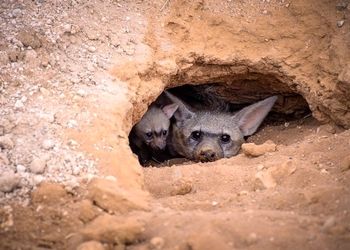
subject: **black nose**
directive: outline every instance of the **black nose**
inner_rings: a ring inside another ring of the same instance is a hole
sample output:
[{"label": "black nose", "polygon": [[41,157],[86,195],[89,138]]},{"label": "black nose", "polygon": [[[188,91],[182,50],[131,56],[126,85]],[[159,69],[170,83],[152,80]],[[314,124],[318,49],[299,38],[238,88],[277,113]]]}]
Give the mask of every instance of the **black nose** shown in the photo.
[{"label": "black nose", "polygon": [[216,153],[210,150],[206,150],[208,151],[201,151],[200,153],[200,157],[201,161],[212,161],[216,160],[217,156],[216,158]]}]

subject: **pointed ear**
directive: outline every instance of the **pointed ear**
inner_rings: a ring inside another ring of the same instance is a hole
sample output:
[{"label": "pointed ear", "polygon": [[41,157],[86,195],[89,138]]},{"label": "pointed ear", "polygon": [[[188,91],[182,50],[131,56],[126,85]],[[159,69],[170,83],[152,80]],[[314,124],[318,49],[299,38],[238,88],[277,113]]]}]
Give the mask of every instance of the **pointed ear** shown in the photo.
[{"label": "pointed ear", "polygon": [[277,100],[277,96],[273,96],[253,104],[244,108],[237,113],[234,117],[238,120],[238,125],[243,135],[246,136],[252,135],[258,128],[273,106],[276,100]]},{"label": "pointed ear", "polygon": [[190,119],[194,117],[195,115],[195,113],[188,108],[187,105],[178,98],[172,94],[167,91],[164,91],[164,92],[169,99],[175,104],[179,107],[174,111],[174,116],[177,122],[182,122],[188,119]]},{"label": "pointed ear", "polygon": [[164,106],[162,109],[162,110],[169,119],[173,116],[175,112],[178,108],[178,105],[176,104],[171,104]]}]

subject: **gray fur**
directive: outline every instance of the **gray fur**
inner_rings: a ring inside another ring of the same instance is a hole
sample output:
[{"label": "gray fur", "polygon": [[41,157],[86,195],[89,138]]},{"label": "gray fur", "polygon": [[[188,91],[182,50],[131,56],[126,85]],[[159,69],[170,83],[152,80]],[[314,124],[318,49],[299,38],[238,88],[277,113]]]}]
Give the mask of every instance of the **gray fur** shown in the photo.
[{"label": "gray fur", "polygon": [[[178,154],[192,160],[205,162],[208,161],[213,161],[224,157],[228,158],[237,154],[241,146],[244,141],[244,137],[253,134],[271,109],[277,98],[274,96],[246,107],[234,115],[229,113],[211,111],[194,111],[179,99],[166,91],[167,96],[175,103],[179,106],[174,115],[175,121],[171,127],[171,132],[168,141],[168,146],[170,153],[174,155]],[[199,139],[195,136],[197,130],[200,135]]]},{"label": "gray fur", "polygon": [[176,104],[170,104],[160,108],[155,105],[151,105],[147,111],[141,119],[133,128],[130,134],[130,140],[131,146],[133,150],[139,157],[141,163],[143,164],[152,158],[156,154],[165,150],[167,138],[169,133],[170,119],[178,107]]}]

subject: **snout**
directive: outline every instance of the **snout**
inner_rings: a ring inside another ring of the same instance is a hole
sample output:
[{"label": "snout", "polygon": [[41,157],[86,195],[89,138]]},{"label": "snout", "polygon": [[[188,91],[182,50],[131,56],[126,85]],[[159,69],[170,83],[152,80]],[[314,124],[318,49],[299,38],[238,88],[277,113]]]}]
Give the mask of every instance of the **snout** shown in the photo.
[{"label": "snout", "polygon": [[211,162],[216,160],[220,158],[218,157],[217,153],[212,150],[201,150],[198,155],[198,160],[202,162]]},{"label": "snout", "polygon": [[164,150],[166,146],[166,141],[164,139],[160,138],[155,138],[151,144],[149,145],[151,146],[153,150],[160,151]]}]

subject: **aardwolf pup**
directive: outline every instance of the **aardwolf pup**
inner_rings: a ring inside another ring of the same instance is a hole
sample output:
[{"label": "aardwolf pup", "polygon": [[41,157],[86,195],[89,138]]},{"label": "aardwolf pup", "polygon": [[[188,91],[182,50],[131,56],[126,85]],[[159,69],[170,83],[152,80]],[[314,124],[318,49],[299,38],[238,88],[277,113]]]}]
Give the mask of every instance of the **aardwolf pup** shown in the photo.
[{"label": "aardwolf pup", "polygon": [[167,91],[166,94],[174,103],[178,104],[178,108],[174,114],[175,121],[171,127],[171,132],[168,141],[168,146],[169,150],[172,155],[180,155],[191,160],[204,162],[213,161],[224,157],[228,158],[237,154],[244,140],[244,136],[252,135],[255,132],[271,109],[277,99],[277,96],[273,96],[253,104],[242,109],[235,114],[219,111],[194,111],[178,98]]},{"label": "aardwolf pup", "polygon": [[178,107],[178,104],[171,104],[164,106],[162,109],[154,104],[149,107],[149,108],[142,118],[133,128],[131,132],[129,137],[131,149],[138,155],[140,163],[144,164],[153,158],[157,159],[158,156],[161,157],[162,152],[166,149],[166,141],[168,136],[170,123],[170,119]]}]

